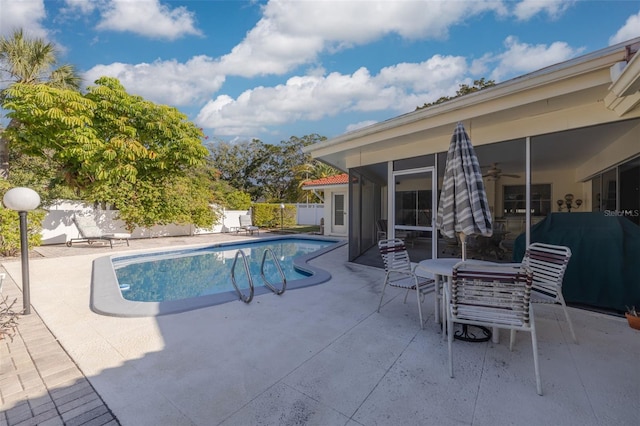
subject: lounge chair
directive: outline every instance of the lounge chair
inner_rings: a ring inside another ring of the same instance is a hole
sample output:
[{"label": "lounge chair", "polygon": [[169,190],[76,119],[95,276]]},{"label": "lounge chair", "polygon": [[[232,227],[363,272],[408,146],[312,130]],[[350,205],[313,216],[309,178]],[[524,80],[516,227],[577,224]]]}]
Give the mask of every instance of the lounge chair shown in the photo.
[{"label": "lounge chair", "polygon": [[113,247],[113,241],[125,241],[128,247],[129,245],[129,239],[131,238],[131,234],[125,233],[103,233],[101,229],[98,226],[93,218],[88,216],[78,216],[74,215],[73,221],[79,232],[79,237],[71,239],[65,243],[68,247],[72,246],[73,242],[85,242],[92,244],[97,241],[104,240],[108,241],[112,249]]},{"label": "lounge chair", "polygon": [[259,227],[253,225],[252,223],[252,219],[251,215],[240,215],[239,218],[240,225],[238,229],[237,227],[237,232],[241,231],[239,230],[244,230],[246,234],[254,235],[252,234],[256,231],[259,235]]}]

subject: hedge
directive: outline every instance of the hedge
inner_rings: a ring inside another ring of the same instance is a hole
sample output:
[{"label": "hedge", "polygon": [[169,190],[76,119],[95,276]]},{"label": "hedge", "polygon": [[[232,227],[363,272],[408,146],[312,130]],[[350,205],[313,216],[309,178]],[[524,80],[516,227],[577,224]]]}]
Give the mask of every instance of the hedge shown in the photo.
[{"label": "hedge", "polygon": [[290,205],[284,204],[285,210],[281,211],[281,204],[259,203],[253,204],[251,209],[252,213],[252,220],[254,225],[263,228],[270,228],[291,227],[297,225],[297,207],[294,205]]}]

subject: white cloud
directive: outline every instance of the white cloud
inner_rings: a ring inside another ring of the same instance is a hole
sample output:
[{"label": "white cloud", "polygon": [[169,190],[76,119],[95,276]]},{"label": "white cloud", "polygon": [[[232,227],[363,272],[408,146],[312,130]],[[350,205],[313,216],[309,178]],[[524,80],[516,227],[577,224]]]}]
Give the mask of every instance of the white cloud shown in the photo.
[{"label": "white cloud", "polygon": [[625,24],[616,32],[616,34],[609,39],[609,44],[611,45],[626,41],[633,38],[640,36],[640,11],[638,14],[630,16],[627,20]]},{"label": "white cloud", "polygon": [[517,19],[522,20],[527,20],[536,15],[544,12],[552,19],[557,19],[567,10],[576,3],[576,0],[524,0],[516,4],[513,12]]},{"label": "white cloud", "polygon": [[317,120],[350,112],[381,111],[390,110],[402,113],[414,110],[417,106],[454,92],[463,80],[467,68],[463,58],[437,55],[426,61],[414,64],[406,63],[383,69],[373,77],[364,66],[352,74],[331,73],[325,76],[309,75],[292,77],[286,83],[272,87],[259,87],[243,92],[236,100],[224,94],[208,102],[201,110],[195,120],[198,125],[215,130],[215,134],[220,136],[257,134],[264,131],[269,127],[300,120]]},{"label": "white cloud", "polygon": [[65,14],[72,14],[79,13],[83,15],[88,15],[98,8],[98,2],[89,0],[65,0],[64,2],[66,6],[61,9],[61,13]]},{"label": "white cloud", "polygon": [[184,106],[196,103],[202,103],[220,89],[225,80],[224,75],[218,73],[216,63],[206,56],[196,56],[183,64],[174,60],[166,61],[156,61],[150,64],[144,63],[134,65],[119,63],[115,63],[108,65],[98,65],[92,68],[84,74],[85,82],[92,85],[96,79],[102,76],[117,77],[130,93],[134,93],[156,102],[176,106]]},{"label": "white cloud", "polygon": [[96,27],[99,30],[107,30],[133,33],[152,38],[174,40],[187,35],[202,35],[196,26],[194,13],[189,11],[186,7],[179,7],[171,8],[157,0],[108,0],[91,2],[84,0],[66,0],[66,8],[64,12],[68,14],[72,12],[84,14],[89,14],[98,9],[101,18]]},{"label": "white cloud", "polygon": [[314,62],[321,52],[331,52],[356,45],[368,43],[393,33],[407,39],[446,38],[450,27],[482,13],[491,12],[505,15],[506,11],[501,2],[488,0],[464,2],[446,1],[357,1],[307,1],[271,0],[263,8],[263,17],[240,44],[236,45],[230,53],[221,58],[221,64],[225,73],[248,77],[267,74],[283,74],[302,64]]},{"label": "white cloud", "polygon": [[495,56],[487,55],[473,65],[481,69],[479,63],[488,68],[490,63],[496,63],[489,78],[498,81],[502,81],[505,77],[527,73],[558,63],[562,62],[579,55],[585,49],[579,48],[575,49],[564,42],[555,42],[550,45],[539,44],[535,45],[520,43],[516,37],[510,36],[504,42],[506,48],[505,52]]},{"label": "white cloud", "polygon": [[4,36],[8,35],[21,28],[25,29],[25,34],[31,36],[46,38],[48,33],[46,29],[41,25],[41,21],[45,19],[46,14],[43,0],[0,0],[0,35]]}]

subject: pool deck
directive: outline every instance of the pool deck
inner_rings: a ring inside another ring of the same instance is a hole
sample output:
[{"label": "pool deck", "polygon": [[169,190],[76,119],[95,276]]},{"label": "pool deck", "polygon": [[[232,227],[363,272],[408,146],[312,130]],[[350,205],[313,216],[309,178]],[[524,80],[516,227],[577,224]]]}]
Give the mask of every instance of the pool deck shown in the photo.
[{"label": "pool deck", "polygon": [[[326,269],[334,276],[329,282],[279,295],[259,295],[248,305],[236,302],[170,315],[145,318],[122,318],[97,315],[89,309],[90,284],[93,260],[104,255],[126,251],[182,247],[249,238],[242,235],[213,235],[133,240],[130,246],[47,246],[36,249],[41,256],[30,259],[31,314],[20,319],[18,336],[0,345],[0,425],[285,425],[491,425],[524,424],[547,425],[591,425],[636,424],[640,415],[640,332],[629,328],[624,319],[570,308],[580,345],[573,344],[559,307],[535,305],[543,396],[536,395],[530,338],[520,333],[513,352],[509,352],[505,331],[499,344],[454,342],[455,379],[448,376],[447,346],[433,317],[433,296],[427,296],[423,311],[427,317],[424,329],[420,329],[414,304],[402,304],[403,293],[389,288],[380,314],[376,312],[383,279],[382,270],[346,262],[346,246],[311,261],[315,266]],[[1,262],[8,275],[2,294],[17,298],[21,309],[20,260]]]}]

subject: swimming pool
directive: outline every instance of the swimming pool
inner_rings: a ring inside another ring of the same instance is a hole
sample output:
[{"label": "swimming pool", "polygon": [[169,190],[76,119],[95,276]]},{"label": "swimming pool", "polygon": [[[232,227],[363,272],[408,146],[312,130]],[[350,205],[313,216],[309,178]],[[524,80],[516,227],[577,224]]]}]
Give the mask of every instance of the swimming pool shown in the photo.
[{"label": "swimming pool", "polygon": [[[263,286],[260,268],[264,250],[270,249],[264,271],[266,278],[277,287],[281,287],[282,280],[270,254],[277,258],[287,279],[286,286],[288,290],[319,284],[331,278],[329,272],[310,266],[307,261],[345,244],[345,241],[322,237],[297,236],[293,237],[271,237],[239,242],[233,242],[176,250],[100,257],[94,261],[91,288],[91,310],[104,315],[129,317],[152,316],[175,313],[240,300],[231,281],[231,270],[237,251],[241,250],[246,255],[255,287],[255,296],[272,292]],[[249,284],[241,257],[235,268],[236,280],[239,288],[246,294]]]}]

